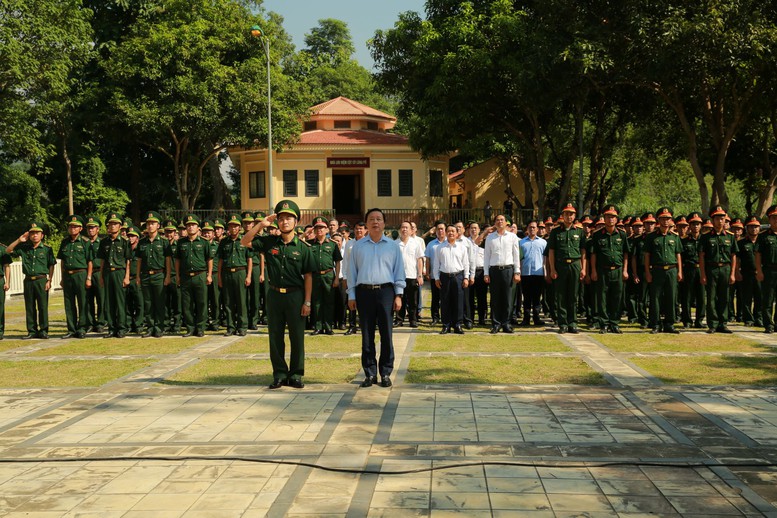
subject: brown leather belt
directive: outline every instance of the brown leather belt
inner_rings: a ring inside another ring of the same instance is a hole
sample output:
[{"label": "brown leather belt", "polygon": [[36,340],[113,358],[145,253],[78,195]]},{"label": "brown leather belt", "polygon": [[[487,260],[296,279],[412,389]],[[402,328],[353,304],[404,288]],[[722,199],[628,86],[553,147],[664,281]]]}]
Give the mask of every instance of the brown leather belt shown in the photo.
[{"label": "brown leather belt", "polygon": [[324,275],[334,270],[331,268],[329,269],[316,272],[320,275]]},{"label": "brown leather belt", "polygon": [[163,270],[149,270],[145,272],[148,275],[152,275],[164,273]]},{"label": "brown leather belt", "polygon": [[361,284],[357,285],[357,288],[365,289],[370,290],[376,290],[391,287],[393,287],[393,283],[388,282],[390,283],[384,283],[379,285],[369,284]]},{"label": "brown leather belt", "polygon": [[677,268],[677,264],[672,264],[670,265],[651,265],[651,269],[656,269],[669,270]]},{"label": "brown leather belt", "polygon": [[503,270],[510,269],[514,268],[514,265],[494,265],[490,267],[490,269]]},{"label": "brown leather belt", "polygon": [[198,271],[188,272],[188,274],[186,274],[190,277],[193,277],[206,273],[206,271],[202,270],[204,271]]},{"label": "brown leather belt", "polygon": [[700,268],[700,265],[697,263],[684,263],[684,267],[687,268]]},{"label": "brown leather belt", "polygon": [[33,276],[27,276],[25,277],[25,281],[35,281],[46,278],[47,280],[48,276],[46,275],[35,275]]},{"label": "brown leather belt", "polygon": [[440,276],[453,277],[455,277],[459,275],[463,275],[464,271],[460,271],[458,272],[449,273],[445,272],[440,272]]},{"label": "brown leather belt", "polygon": [[560,260],[563,262],[567,264],[571,264],[576,262],[581,260],[579,259],[579,257],[578,259],[566,259]]},{"label": "brown leather belt", "polygon": [[79,268],[81,269],[66,270],[67,274],[70,275],[74,275],[72,274],[83,272],[87,270],[86,268]]},{"label": "brown leather belt", "polygon": [[110,267],[109,266],[109,271],[113,272],[115,271],[124,270],[127,268],[123,267],[118,268]]},{"label": "brown leather belt", "polygon": [[226,272],[227,271],[231,273],[234,273],[238,271],[243,271],[247,270],[247,266],[238,266],[240,267],[236,267],[226,268]]},{"label": "brown leather belt", "polygon": [[294,292],[299,290],[301,288],[297,287],[293,287],[281,288],[270,285],[268,285],[271,289],[282,294]]}]

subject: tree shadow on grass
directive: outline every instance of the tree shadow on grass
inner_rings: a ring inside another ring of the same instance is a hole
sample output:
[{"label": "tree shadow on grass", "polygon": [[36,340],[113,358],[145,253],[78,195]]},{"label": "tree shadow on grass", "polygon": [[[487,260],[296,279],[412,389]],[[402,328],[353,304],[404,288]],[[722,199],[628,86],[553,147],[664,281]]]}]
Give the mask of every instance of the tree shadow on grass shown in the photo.
[{"label": "tree shadow on grass", "polygon": [[705,358],[701,359],[697,372],[701,369],[710,371],[707,380],[690,379],[663,372],[656,375],[666,384],[734,385],[777,386],[777,357],[720,356],[722,357]]}]

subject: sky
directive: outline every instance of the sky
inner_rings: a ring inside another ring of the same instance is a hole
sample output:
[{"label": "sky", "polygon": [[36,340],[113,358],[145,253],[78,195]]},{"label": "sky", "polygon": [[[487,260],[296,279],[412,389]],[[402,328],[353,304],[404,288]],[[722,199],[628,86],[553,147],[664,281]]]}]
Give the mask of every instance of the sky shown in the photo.
[{"label": "sky", "polygon": [[411,11],[423,13],[425,0],[263,0],[263,7],[268,11],[274,11],[284,17],[284,27],[291,36],[297,50],[304,48],[304,35],[317,25],[319,19],[330,18],[338,19],[347,22],[356,51],[353,57],[363,66],[372,71],[374,63],[365,42],[374,36],[375,30],[392,28],[400,12]]}]

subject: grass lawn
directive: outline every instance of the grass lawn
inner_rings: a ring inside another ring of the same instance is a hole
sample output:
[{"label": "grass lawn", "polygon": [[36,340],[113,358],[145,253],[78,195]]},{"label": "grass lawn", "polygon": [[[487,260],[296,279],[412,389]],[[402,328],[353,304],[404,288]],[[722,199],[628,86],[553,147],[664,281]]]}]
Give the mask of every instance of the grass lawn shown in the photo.
[{"label": "grass lawn", "polygon": [[536,335],[507,335],[503,334],[489,335],[467,333],[463,335],[448,334],[450,335],[428,334],[417,335],[413,351],[418,352],[492,352],[496,353],[503,352],[570,352],[569,348],[555,335],[548,334]]},{"label": "grass lawn", "polygon": [[703,332],[682,332],[678,335],[674,335],[661,333],[654,335],[647,332],[635,333],[625,333],[621,335],[607,334],[608,335],[592,334],[591,338],[600,342],[614,351],[619,352],[777,352],[777,348],[768,346],[738,335],[710,334]]},{"label": "grass lawn", "polygon": [[[269,361],[205,359],[193,366],[180,372],[163,382],[164,384],[181,385],[265,385],[272,382],[272,367]],[[361,370],[360,358],[332,359],[307,358],[305,362],[306,372],[304,379],[305,384],[338,384],[351,382]]]},{"label": "grass lawn", "polygon": [[608,383],[601,374],[593,370],[584,362],[576,358],[473,358],[433,357],[431,358],[412,358],[405,379],[405,383],[438,384],[558,384],[604,385]]},{"label": "grass lawn", "polygon": [[0,352],[2,352],[21,347],[28,345],[30,345],[30,341],[25,341],[12,339],[8,340],[7,338],[0,342]]},{"label": "grass lawn", "polygon": [[777,385],[777,358],[765,357],[744,357],[724,356],[722,357],[653,358],[630,358],[631,362],[668,384],[713,385]]},{"label": "grass lawn", "polygon": [[81,355],[141,355],[174,354],[203,342],[206,338],[167,338],[159,339],[151,338],[141,339],[131,338],[119,339],[87,338],[80,340],[72,340],[60,346],[46,348],[33,352],[29,356]]},{"label": "grass lawn", "polygon": [[[361,334],[345,336],[341,334],[337,334],[332,336],[309,336],[309,332],[306,332],[304,343],[306,353],[361,353]],[[248,335],[249,336],[232,345],[217,352],[219,356],[226,354],[269,354],[269,341],[266,335],[260,338],[254,336]],[[288,347],[288,337],[286,337],[286,342]]]},{"label": "grass lawn", "polygon": [[0,361],[0,387],[89,387],[102,385],[112,380],[119,378],[150,365],[151,361],[139,360],[66,360],[53,362],[49,361]]}]

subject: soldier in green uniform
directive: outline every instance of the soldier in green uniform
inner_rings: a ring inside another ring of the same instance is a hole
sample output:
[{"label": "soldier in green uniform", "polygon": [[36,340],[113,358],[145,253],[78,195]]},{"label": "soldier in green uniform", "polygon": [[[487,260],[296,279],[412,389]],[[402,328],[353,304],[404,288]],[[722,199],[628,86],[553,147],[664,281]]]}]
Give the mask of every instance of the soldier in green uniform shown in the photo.
[{"label": "soldier in green uniform", "polygon": [[92,266],[91,275],[87,282],[87,294],[86,307],[89,320],[90,330],[97,333],[102,333],[106,324],[104,302],[104,287],[100,282],[102,261],[97,256],[99,249],[100,242],[99,233],[101,225],[101,221],[97,218],[92,216],[86,219],[86,227],[89,244],[92,249]]},{"label": "soldier in green uniform", "polygon": [[646,237],[646,241],[644,249],[644,277],[649,285],[650,300],[649,313],[649,324],[652,334],[661,332],[660,320],[663,313],[663,332],[676,334],[680,332],[674,326],[675,321],[678,283],[682,281],[682,264],[681,260],[682,246],[678,235],[670,230],[670,225],[672,218],[671,209],[662,206],[657,212],[659,227],[656,231]]},{"label": "soldier in green uniform", "polygon": [[590,257],[591,271],[591,277],[599,306],[597,311],[600,333],[622,333],[619,326],[622,309],[622,298],[624,282],[628,279],[628,242],[624,231],[616,229],[616,224],[618,220],[618,208],[614,205],[606,205],[603,211],[605,227],[594,232],[590,241],[590,246],[587,250]]},{"label": "soldier in green uniform", "polygon": [[[254,267],[252,270],[252,281],[250,285],[246,287],[246,299],[248,315],[248,330],[257,330],[258,326],[261,298],[261,281],[260,277],[262,273],[260,254],[254,253]],[[244,211],[242,214],[242,222],[244,235],[248,233],[254,226],[259,224],[264,218],[260,220],[250,211]]]},{"label": "soldier in green uniform", "polygon": [[[256,289],[259,297],[257,325],[267,325],[267,312],[266,303],[267,299],[266,294],[266,286],[265,282],[266,278],[266,271],[264,265],[264,258],[263,254],[259,254],[259,257],[254,259],[254,267],[252,275],[254,275],[254,281],[257,285]],[[255,215],[254,224],[258,224],[265,218],[266,214],[259,210]],[[273,227],[269,227],[266,232],[271,230]]]},{"label": "soldier in green uniform", "polygon": [[[207,320],[206,329],[209,331],[218,331],[220,319],[220,291],[218,282],[212,282],[208,285],[207,292]],[[218,262],[217,258],[218,242],[215,238],[215,228],[210,221],[204,221],[202,228],[202,237],[208,241],[213,262],[212,277],[218,279]]]},{"label": "soldier in green uniform", "polygon": [[252,284],[252,276],[253,262],[251,249],[240,243],[241,220],[238,215],[233,215],[227,225],[227,236],[219,243],[216,255],[218,262],[218,281],[224,301],[225,309],[226,330],[225,337],[235,334],[245,337],[248,324],[246,298],[246,288]]},{"label": "soldier in green uniform", "polygon": [[145,337],[162,337],[165,330],[166,309],[165,298],[165,291],[171,280],[171,260],[172,250],[168,241],[159,234],[161,216],[156,211],[148,211],[146,218],[146,236],[140,239],[135,250],[135,257],[140,260],[136,263],[136,279],[142,290],[146,320],[146,332],[141,336]]},{"label": "soldier in green uniform", "polygon": [[[214,232],[214,240],[216,243],[216,251],[218,248],[218,244],[225,238],[226,224],[222,218],[214,218],[213,222]],[[221,288],[219,285],[219,320],[216,324],[220,327],[226,327],[226,313],[223,293],[221,292]],[[214,262],[214,268],[218,268],[218,258],[214,254],[213,258]],[[218,284],[216,275],[214,275],[214,280],[213,284]]]},{"label": "soldier in green uniform", "polygon": [[562,210],[563,223],[551,231],[548,240],[548,261],[555,291],[557,320],[559,327],[559,333],[578,333],[577,316],[577,301],[581,283],[585,279],[586,266],[585,231],[581,228],[575,228],[574,224],[576,209],[572,203],[567,203]]},{"label": "soldier in green uniform", "polygon": [[0,286],[3,288],[0,291],[0,340],[2,340],[4,335],[5,319],[5,303],[6,293],[10,288],[10,266],[12,259],[10,255],[6,252],[6,246],[0,243]]},{"label": "soldier in green uniform", "polygon": [[[635,302],[637,321],[643,329],[648,327],[649,285],[645,278],[645,268],[644,257],[645,247],[653,231],[655,224],[655,218],[652,213],[645,213],[642,217],[637,219],[632,225],[635,229],[635,235],[630,244],[630,248],[632,255],[632,269],[635,292]],[[648,223],[644,223],[647,219]]]},{"label": "soldier in green uniform", "polygon": [[739,297],[738,306],[742,312],[742,320],[746,326],[762,327],[762,303],[761,284],[756,280],[755,259],[755,248],[761,225],[760,221],[756,216],[752,215],[746,218],[745,223],[746,232],[744,237],[738,241],[739,251],[737,258],[738,269],[737,278],[739,285]]},{"label": "soldier in green uniform", "polygon": [[[242,245],[252,247],[255,253],[264,252],[267,270],[268,324],[270,347],[270,356],[273,368],[273,381],[268,388],[277,389],[284,385],[300,388],[304,387],[302,380],[304,373],[304,333],[305,319],[311,312],[312,272],[315,268],[310,247],[296,236],[294,228],[300,216],[299,207],[292,200],[281,200],[275,207],[275,214],[268,216],[245,234],[241,241]],[[277,219],[281,236],[256,236]],[[290,362],[286,363],[285,354],[284,329],[287,324],[289,328],[290,350]]]},{"label": "soldier in green uniform", "polygon": [[770,227],[766,230],[760,233],[756,241],[755,254],[756,280],[761,283],[762,299],[762,319],[765,333],[770,334],[774,332],[774,307],[777,291],[777,205],[771,205],[766,212]]},{"label": "soldier in green uniform", "polygon": [[[692,212],[686,217],[689,224],[689,230],[685,238],[681,239],[683,251],[681,255],[682,259],[684,279],[682,283],[684,287],[681,291],[681,306],[682,310],[681,318],[684,328],[692,327],[701,329],[706,315],[706,291],[700,280],[699,253],[701,249],[700,244],[702,220],[701,215],[697,212]],[[691,309],[696,306],[695,320],[691,318]]]},{"label": "soldier in green uniform", "polygon": [[327,237],[328,223],[327,218],[321,216],[314,218],[313,223],[315,235],[314,239],[310,242],[314,263],[312,294],[313,312],[315,318],[313,335],[322,334],[333,335],[332,327],[334,316],[334,290],[339,289],[339,274],[342,258],[339,246],[333,241]]},{"label": "soldier in green uniform", "polygon": [[52,248],[43,242],[43,230],[39,223],[33,222],[27,231],[7,247],[6,252],[22,259],[22,265],[24,277],[24,293],[27,335],[22,339],[29,339],[33,338],[48,339],[48,297],[56,263]]},{"label": "soldier in green uniform", "polygon": [[84,338],[89,327],[89,317],[86,306],[87,294],[87,279],[91,277],[90,261],[92,261],[94,253],[89,240],[81,235],[83,220],[80,216],[72,215],[68,218],[68,237],[61,243],[57,258],[61,260],[61,285],[63,292],[67,328],[67,332],[62,338]]},{"label": "soldier in green uniform", "polygon": [[140,232],[134,225],[130,225],[127,229],[127,238],[129,242],[132,253],[132,258],[130,262],[130,283],[127,288],[126,293],[126,299],[127,321],[130,332],[145,334],[144,326],[146,325],[144,307],[144,302],[141,284],[141,279],[137,275],[141,260],[136,253],[138,244],[140,237]]},{"label": "soldier in green uniform", "polygon": [[204,336],[207,314],[207,288],[212,282],[212,270],[213,262],[211,254],[210,243],[198,235],[200,230],[200,220],[195,214],[188,214],[184,220],[187,235],[179,240],[175,259],[177,280],[181,291],[181,304],[184,324],[187,330],[183,337],[196,336],[200,337]]},{"label": "soldier in green uniform", "polygon": [[174,262],[176,256],[178,244],[178,237],[176,225],[173,220],[165,220],[164,225],[164,236],[168,243],[171,260],[169,271],[170,283],[165,285],[165,299],[166,315],[165,320],[167,324],[164,331],[168,334],[175,335],[179,334],[181,327],[181,303],[180,290]]},{"label": "soldier in green uniform", "polygon": [[104,338],[125,338],[127,329],[126,320],[126,289],[130,282],[130,262],[132,258],[132,251],[128,240],[120,236],[119,232],[122,221],[120,214],[112,213],[108,218],[106,223],[108,235],[100,241],[97,257],[102,260],[100,281],[105,289],[105,310],[108,327],[108,332]]},{"label": "soldier in green uniform", "polygon": [[734,234],[724,228],[726,213],[722,206],[715,206],[710,211],[710,217],[713,223],[713,230],[701,237],[699,260],[700,268],[700,280],[702,285],[706,286],[707,296],[707,319],[708,333],[731,333],[727,326],[729,309],[729,289],[735,282],[735,273],[737,269],[737,254],[739,250]]}]

